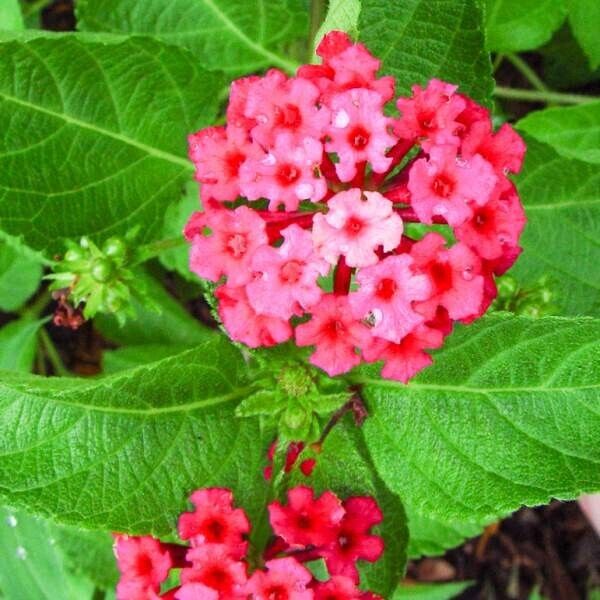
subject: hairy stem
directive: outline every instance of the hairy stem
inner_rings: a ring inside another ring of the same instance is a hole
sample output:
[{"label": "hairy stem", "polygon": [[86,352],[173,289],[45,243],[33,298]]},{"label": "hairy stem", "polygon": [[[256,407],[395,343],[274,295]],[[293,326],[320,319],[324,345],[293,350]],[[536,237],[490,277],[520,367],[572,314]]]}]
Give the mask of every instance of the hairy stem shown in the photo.
[{"label": "hairy stem", "polygon": [[494,95],[499,98],[519,100],[530,102],[555,103],[558,104],[582,104],[594,101],[600,100],[600,97],[578,94],[574,94],[546,91],[531,90],[515,88],[510,88],[497,85],[494,91]]},{"label": "hairy stem", "polygon": [[159,255],[165,251],[185,245],[189,242],[181,235],[174,238],[169,238],[150,243],[144,246],[142,246],[138,249],[136,258],[134,262],[135,265],[145,262]]},{"label": "hairy stem", "polygon": [[68,370],[65,366],[54,344],[45,328],[41,328],[39,332],[39,337],[45,353],[49,361],[53,368],[55,375],[60,376],[67,376],[70,374]]},{"label": "hairy stem", "polygon": [[544,82],[530,66],[526,61],[516,54],[506,54],[506,58],[525,78],[532,86],[532,87],[541,92],[547,92],[552,91]]}]

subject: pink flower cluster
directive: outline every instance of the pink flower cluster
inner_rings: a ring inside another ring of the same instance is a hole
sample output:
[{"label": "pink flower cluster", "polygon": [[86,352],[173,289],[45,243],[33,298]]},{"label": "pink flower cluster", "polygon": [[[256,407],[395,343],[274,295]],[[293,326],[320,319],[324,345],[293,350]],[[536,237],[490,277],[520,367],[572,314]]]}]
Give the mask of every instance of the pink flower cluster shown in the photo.
[{"label": "pink flower cluster", "polygon": [[[190,498],[196,510],[181,515],[178,526],[179,536],[191,546],[163,543],[151,537],[116,536],[115,551],[121,576],[117,589],[117,600],[293,600],[377,600],[379,596],[359,590],[360,577],[356,566],[358,560],[377,561],[385,549],[382,538],[371,533],[371,528],[381,522],[383,517],[380,509],[373,497],[352,497],[342,501],[329,490],[316,498],[311,488],[300,486],[289,490],[287,506],[274,501],[268,507],[270,520],[275,536],[264,554],[265,568],[256,570],[249,576],[247,558],[250,524],[244,510],[234,507],[231,491],[223,488],[211,488],[195,491]],[[319,558],[324,559],[329,575],[328,581],[318,581],[303,563]],[[165,592],[160,591],[172,569],[180,569],[180,584]]]},{"label": "pink flower cluster", "polygon": [[[333,376],[348,371],[361,362],[384,362],[383,377],[405,381],[432,361],[426,350],[440,347],[456,321],[468,323],[484,314],[497,293],[494,277],[506,271],[520,254],[519,238],[526,220],[516,189],[507,176],[520,170],[525,150],[523,141],[507,123],[494,133],[489,111],[458,92],[456,86],[433,79],[425,88],[415,85],[411,97],[396,100],[400,117],[390,117],[385,109],[394,95],[394,78],[376,76],[380,63],[362,44],[354,44],[345,33],[333,32],[324,37],[317,51],[323,64],[301,66],[294,78],[275,70],[233,82],[225,126],[204,129],[190,137],[190,153],[201,188],[203,212],[193,213],[184,233],[192,245],[190,263],[193,273],[219,284],[216,293],[220,318],[232,339],[252,347],[269,346],[294,338],[297,345],[314,347],[311,362]],[[410,226],[411,222],[442,228],[448,236]]]}]

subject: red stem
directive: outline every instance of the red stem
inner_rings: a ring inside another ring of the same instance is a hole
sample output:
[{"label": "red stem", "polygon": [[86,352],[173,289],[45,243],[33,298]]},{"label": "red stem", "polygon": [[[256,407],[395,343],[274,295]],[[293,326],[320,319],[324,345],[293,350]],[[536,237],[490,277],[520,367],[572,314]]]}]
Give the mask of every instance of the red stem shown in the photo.
[{"label": "red stem", "polygon": [[387,155],[392,158],[392,161],[389,168],[383,173],[373,173],[372,180],[373,184],[377,186],[381,184],[392,170],[398,165],[414,145],[414,140],[402,139],[397,142],[388,152]]},{"label": "red stem", "polygon": [[281,231],[291,224],[295,224],[307,230],[312,227],[313,218],[315,213],[297,212],[281,212],[257,211],[260,216],[267,222],[267,233],[270,244],[281,238]]},{"label": "red stem", "polygon": [[366,167],[366,162],[361,162],[356,165],[357,171],[355,176],[351,183],[351,188],[363,188],[364,186]]},{"label": "red stem", "polygon": [[[404,222],[420,223],[421,221],[417,215],[412,207],[394,207],[394,211],[401,217]],[[432,218],[433,224],[441,224],[448,225],[444,218],[438,215],[434,215]]]},{"label": "red stem", "polygon": [[341,256],[335,269],[334,278],[334,294],[339,295],[346,295],[349,293],[352,274],[354,269],[350,267],[346,264],[345,258]]},{"label": "red stem", "polygon": [[340,181],[335,169],[335,166],[326,152],[324,152],[322,161],[320,165],[320,169],[325,178],[331,182],[340,183]]}]

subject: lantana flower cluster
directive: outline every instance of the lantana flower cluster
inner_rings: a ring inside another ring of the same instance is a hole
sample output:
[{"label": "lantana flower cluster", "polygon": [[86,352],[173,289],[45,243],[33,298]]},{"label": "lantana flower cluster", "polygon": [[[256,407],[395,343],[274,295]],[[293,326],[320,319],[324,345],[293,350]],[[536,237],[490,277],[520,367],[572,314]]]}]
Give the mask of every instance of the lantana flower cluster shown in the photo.
[{"label": "lantana flower cluster", "polygon": [[[117,588],[118,600],[288,600],[377,600],[379,596],[359,589],[360,578],[356,565],[358,560],[374,562],[380,558],[384,550],[383,538],[371,533],[371,528],[382,521],[383,515],[375,500],[368,496],[351,497],[342,501],[329,490],[316,497],[311,487],[299,486],[289,490],[287,505],[274,501],[268,505],[269,517],[275,536],[263,556],[264,568],[258,568],[250,574],[247,558],[250,523],[243,509],[234,507],[232,492],[224,488],[210,488],[198,490],[190,497],[195,509],[181,515],[178,525],[179,535],[189,546],[162,542],[151,537],[116,536],[115,551],[121,576]],[[322,582],[315,577],[305,564],[322,558],[327,568],[328,578]],[[166,591],[160,591],[174,569],[180,569],[180,584]]]},{"label": "lantana flower cluster", "polygon": [[293,338],[298,346],[314,347],[311,362],[333,376],[348,371],[361,362],[384,361],[382,376],[405,381],[432,361],[426,350],[440,347],[455,322],[469,323],[483,314],[496,296],[495,276],[505,273],[521,252],[518,241],[526,220],[517,192],[508,175],[520,171],[526,145],[507,123],[494,132],[489,111],[457,91],[457,86],[434,79],[424,87],[414,85],[411,97],[397,98],[398,117],[388,116],[395,85],[393,77],[376,77],[381,62],[342,32],[330,32],[316,49],[323,64],[301,66],[294,78],[274,69],[262,76],[245,77],[232,83],[226,126],[206,128],[189,137],[190,153],[201,188],[203,212],[193,213],[184,232],[191,245],[190,269],[201,277],[217,283],[218,313],[231,338],[253,348],[281,343]]}]

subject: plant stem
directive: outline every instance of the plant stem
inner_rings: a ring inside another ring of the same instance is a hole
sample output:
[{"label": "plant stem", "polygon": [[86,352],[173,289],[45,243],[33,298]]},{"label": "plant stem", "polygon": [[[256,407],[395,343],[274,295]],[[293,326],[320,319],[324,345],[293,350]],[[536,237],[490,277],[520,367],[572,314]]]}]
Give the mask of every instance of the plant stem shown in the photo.
[{"label": "plant stem", "polygon": [[500,86],[496,86],[494,93],[496,97],[501,98],[519,100],[530,102],[552,103],[561,104],[583,104],[589,102],[600,100],[600,97],[577,94],[570,94],[557,92],[532,90],[516,88],[511,88]]},{"label": "plant stem", "polygon": [[147,261],[157,256],[163,252],[187,244],[187,240],[181,235],[174,238],[169,238],[161,240],[142,246],[138,249],[136,257],[133,264],[136,265]]},{"label": "plant stem", "polygon": [[501,53],[496,54],[496,55],[492,65],[492,72],[495,73],[498,69],[503,61],[505,57],[505,55]]},{"label": "plant stem", "polygon": [[516,54],[506,54],[506,57],[513,65],[537,91],[546,92],[552,91],[548,87],[526,61]]},{"label": "plant stem", "polygon": [[41,314],[45,307],[51,302],[52,298],[49,292],[48,288],[46,288],[33,300],[34,301],[19,312],[23,316],[30,316],[34,318],[38,318]]},{"label": "plant stem", "polygon": [[29,4],[25,5],[23,9],[23,17],[26,18],[44,8],[50,3],[50,0],[38,0]]},{"label": "plant stem", "polygon": [[67,376],[70,374],[63,362],[46,329],[42,327],[39,332],[40,340],[44,348],[45,353],[53,368],[55,375],[60,376]]}]

